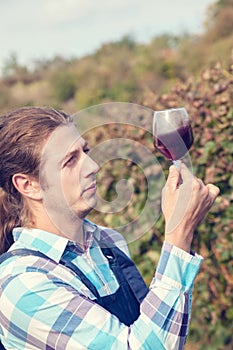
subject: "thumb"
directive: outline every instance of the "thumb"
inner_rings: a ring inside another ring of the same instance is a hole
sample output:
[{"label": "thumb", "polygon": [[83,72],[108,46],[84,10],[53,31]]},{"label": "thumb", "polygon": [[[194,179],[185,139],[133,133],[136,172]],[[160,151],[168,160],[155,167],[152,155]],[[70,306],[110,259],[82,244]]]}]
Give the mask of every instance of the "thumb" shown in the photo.
[{"label": "thumb", "polygon": [[179,171],[175,165],[171,165],[169,168],[169,172],[166,185],[173,191],[177,189],[179,182],[179,178],[180,174]]},{"label": "thumb", "polygon": [[219,194],[220,193],[220,189],[216,186],[212,184],[208,184],[205,186],[207,186],[209,190],[209,194],[212,199],[213,203],[214,202],[216,198]]}]

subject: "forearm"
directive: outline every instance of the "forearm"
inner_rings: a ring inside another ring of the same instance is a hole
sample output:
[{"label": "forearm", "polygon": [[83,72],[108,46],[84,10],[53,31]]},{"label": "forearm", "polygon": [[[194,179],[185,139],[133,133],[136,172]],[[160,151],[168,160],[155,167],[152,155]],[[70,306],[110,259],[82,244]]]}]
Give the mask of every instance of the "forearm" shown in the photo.
[{"label": "forearm", "polygon": [[188,332],[189,323],[191,314],[192,292],[195,278],[201,265],[203,258],[197,255],[192,255],[166,242],[165,241],[162,251],[162,257],[158,265],[155,276],[151,284],[150,289],[153,294],[149,294],[142,304],[142,311],[149,316],[154,322],[155,331],[160,335],[160,339],[166,349],[183,349],[183,348]]}]

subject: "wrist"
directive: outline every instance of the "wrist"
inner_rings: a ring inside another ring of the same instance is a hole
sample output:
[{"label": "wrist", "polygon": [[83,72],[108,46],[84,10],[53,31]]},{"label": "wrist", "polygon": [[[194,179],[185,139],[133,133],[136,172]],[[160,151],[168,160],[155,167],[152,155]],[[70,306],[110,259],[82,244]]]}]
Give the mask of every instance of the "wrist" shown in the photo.
[{"label": "wrist", "polygon": [[165,241],[189,253],[190,253],[192,241],[193,239],[193,231],[189,229],[190,230],[183,228],[177,228],[171,231],[170,231],[165,228]]}]

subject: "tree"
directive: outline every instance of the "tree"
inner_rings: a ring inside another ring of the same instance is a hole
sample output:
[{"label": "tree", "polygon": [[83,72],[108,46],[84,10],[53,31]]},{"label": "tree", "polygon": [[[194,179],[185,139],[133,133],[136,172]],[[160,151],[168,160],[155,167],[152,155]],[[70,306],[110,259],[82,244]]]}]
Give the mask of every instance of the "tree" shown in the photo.
[{"label": "tree", "polygon": [[26,67],[22,65],[19,64],[17,56],[15,52],[12,52],[9,57],[5,60],[2,70],[2,75],[4,78],[8,78],[13,76],[17,76],[18,77],[23,75],[27,73],[28,71]]},{"label": "tree", "polygon": [[232,0],[220,0],[216,3],[215,3],[208,8],[207,12],[206,27],[207,31],[205,36],[212,41],[221,39],[222,38],[232,35],[233,31],[233,11]]}]

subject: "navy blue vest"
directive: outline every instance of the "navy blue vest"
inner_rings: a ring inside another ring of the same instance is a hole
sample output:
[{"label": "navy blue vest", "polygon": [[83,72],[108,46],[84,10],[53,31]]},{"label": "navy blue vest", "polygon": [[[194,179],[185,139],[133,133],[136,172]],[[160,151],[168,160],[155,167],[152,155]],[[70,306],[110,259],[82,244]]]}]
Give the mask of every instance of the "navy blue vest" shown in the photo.
[{"label": "navy blue vest", "polygon": [[[148,293],[148,289],[133,261],[117,247],[104,247],[106,248],[101,248],[103,253],[108,260],[110,267],[118,281],[119,287],[117,291],[113,294],[102,297],[99,294],[96,288],[79,268],[72,263],[61,259],[60,263],[75,272],[90,291],[94,294],[96,298],[95,302],[100,305],[114,315],[117,316],[120,321],[129,327],[139,316],[140,312],[140,304],[147,294]],[[25,256],[32,255],[44,258],[49,259],[47,256],[40,252],[29,249],[17,249],[5,253],[0,256],[0,263],[15,255]],[[0,350],[5,349],[2,346],[0,343]]]}]

